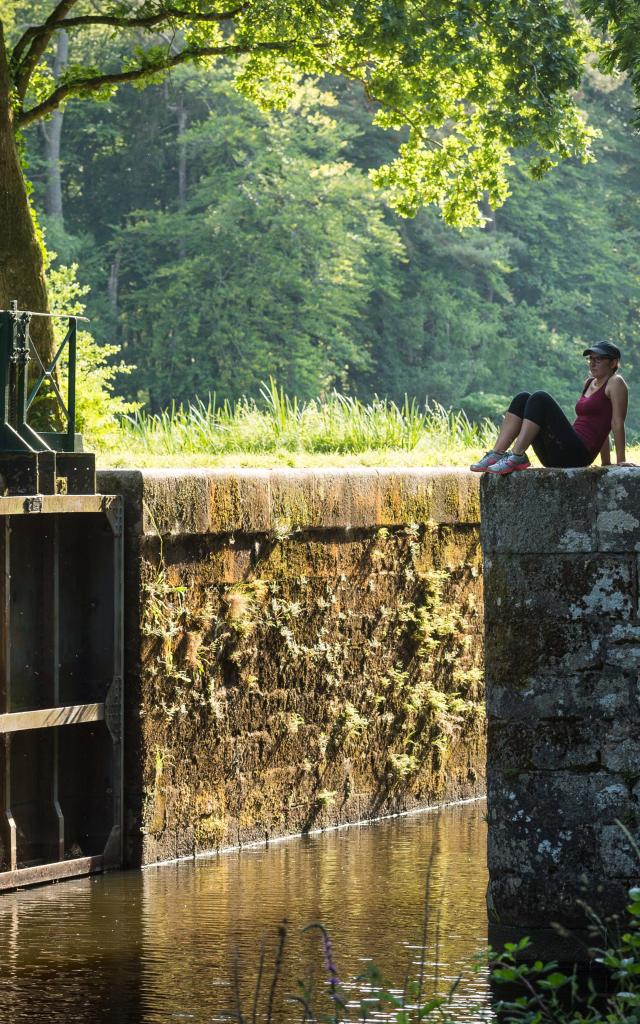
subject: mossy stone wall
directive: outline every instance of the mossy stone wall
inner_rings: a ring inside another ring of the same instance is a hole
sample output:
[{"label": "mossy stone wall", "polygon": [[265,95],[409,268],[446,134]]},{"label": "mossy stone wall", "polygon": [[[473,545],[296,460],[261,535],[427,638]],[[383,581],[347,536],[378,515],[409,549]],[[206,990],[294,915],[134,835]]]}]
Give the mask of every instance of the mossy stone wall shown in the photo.
[{"label": "mossy stone wall", "polygon": [[101,491],[125,494],[126,570],[126,828],[129,863],[149,863],[485,792],[482,584],[477,479],[465,471],[359,469],[340,471],[110,471],[99,474]]},{"label": "mossy stone wall", "polygon": [[536,470],[482,481],[482,537],[484,558],[488,735],[489,897],[492,945],[528,934],[534,939],[529,954],[583,960],[594,939],[588,933],[585,903],[603,917],[624,912],[627,890],[640,876],[640,866],[632,844],[640,841],[640,618],[638,606],[638,560],[640,556],[640,472],[618,467],[606,470]]}]

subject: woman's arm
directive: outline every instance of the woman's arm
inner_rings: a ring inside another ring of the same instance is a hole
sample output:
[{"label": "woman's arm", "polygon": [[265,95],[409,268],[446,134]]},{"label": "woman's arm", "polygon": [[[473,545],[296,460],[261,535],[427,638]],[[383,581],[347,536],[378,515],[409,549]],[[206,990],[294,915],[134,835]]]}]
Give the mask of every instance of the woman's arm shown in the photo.
[{"label": "woman's arm", "polygon": [[610,447],[610,439],[608,435],[601,449],[600,453],[601,465],[604,466],[611,466]]},{"label": "woman's arm", "polygon": [[626,384],[621,377],[613,376],[606,386],[606,393],[610,399],[612,406],[612,430],[614,438],[616,453],[616,460],[618,464],[624,463],[626,458],[625,451],[626,440],[625,435],[625,422],[628,405],[628,390]]}]

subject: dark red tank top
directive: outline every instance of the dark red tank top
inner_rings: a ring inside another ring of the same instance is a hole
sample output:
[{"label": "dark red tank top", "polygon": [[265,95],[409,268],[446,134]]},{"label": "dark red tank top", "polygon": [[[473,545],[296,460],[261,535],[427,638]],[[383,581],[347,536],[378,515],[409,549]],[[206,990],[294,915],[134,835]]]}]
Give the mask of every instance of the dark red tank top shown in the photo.
[{"label": "dark red tank top", "polygon": [[593,378],[589,378],[581,396],[577,402],[575,408],[577,418],[573,424],[573,428],[583,442],[588,451],[594,456],[598,454],[610,432],[612,420],[612,407],[610,399],[606,394],[606,383],[588,397],[585,393]]}]

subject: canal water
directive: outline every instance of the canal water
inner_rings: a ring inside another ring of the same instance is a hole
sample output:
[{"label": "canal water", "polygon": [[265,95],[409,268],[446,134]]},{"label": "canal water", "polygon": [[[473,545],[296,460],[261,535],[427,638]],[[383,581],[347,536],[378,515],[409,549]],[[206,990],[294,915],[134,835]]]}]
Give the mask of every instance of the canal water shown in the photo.
[{"label": "canal water", "polygon": [[[0,896],[0,1021],[10,1024],[168,1024],[173,1021],[200,1024],[223,1021],[239,1002],[249,1024],[257,981],[262,975],[257,1021],[265,1019],[281,928],[285,931],[281,973],[274,995],[273,1022],[301,1021],[302,1009],[286,999],[297,992],[297,979],[324,994],[327,978],[321,931],[303,926],[320,921],[329,930],[334,964],[341,981],[359,977],[373,960],[394,990],[401,992],[408,975],[418,976],[422,959],[425,991],[444,993],[463,974],[449,1014],[458,1021],[491,1019],[486,969],[472,970],[474,957],[487,943],[484,801],[478,801],[336,830],[187,862],[113,874]],[[366,996],[367,981],[353,983],[352,999]]]}]

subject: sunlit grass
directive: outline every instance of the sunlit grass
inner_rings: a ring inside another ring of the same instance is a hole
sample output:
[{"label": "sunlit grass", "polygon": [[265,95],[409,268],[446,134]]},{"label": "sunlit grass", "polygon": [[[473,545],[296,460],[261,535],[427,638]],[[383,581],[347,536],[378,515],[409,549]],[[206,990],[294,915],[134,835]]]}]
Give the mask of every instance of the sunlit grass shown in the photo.
[{"label": "sunlit grass", "polygon": [[423,406],[407,399],[400,405],[386,399],[375,399],[367,405],[358,399],[334,392],[325,399],[302,402],[287,396],[273,381],[263,386],[261,402],[243,398],[234,403],[217,403],[215,397],[166,410],[158,415],[139,414],[123,419],[120,433],[109,450],[101,453],[102,465],[213,465],[230,466],[389,465],[410,466],[465,465],[490,445],[496,429],[488,420],[476,425],[462,412],[452,412],[435,403]]}]

